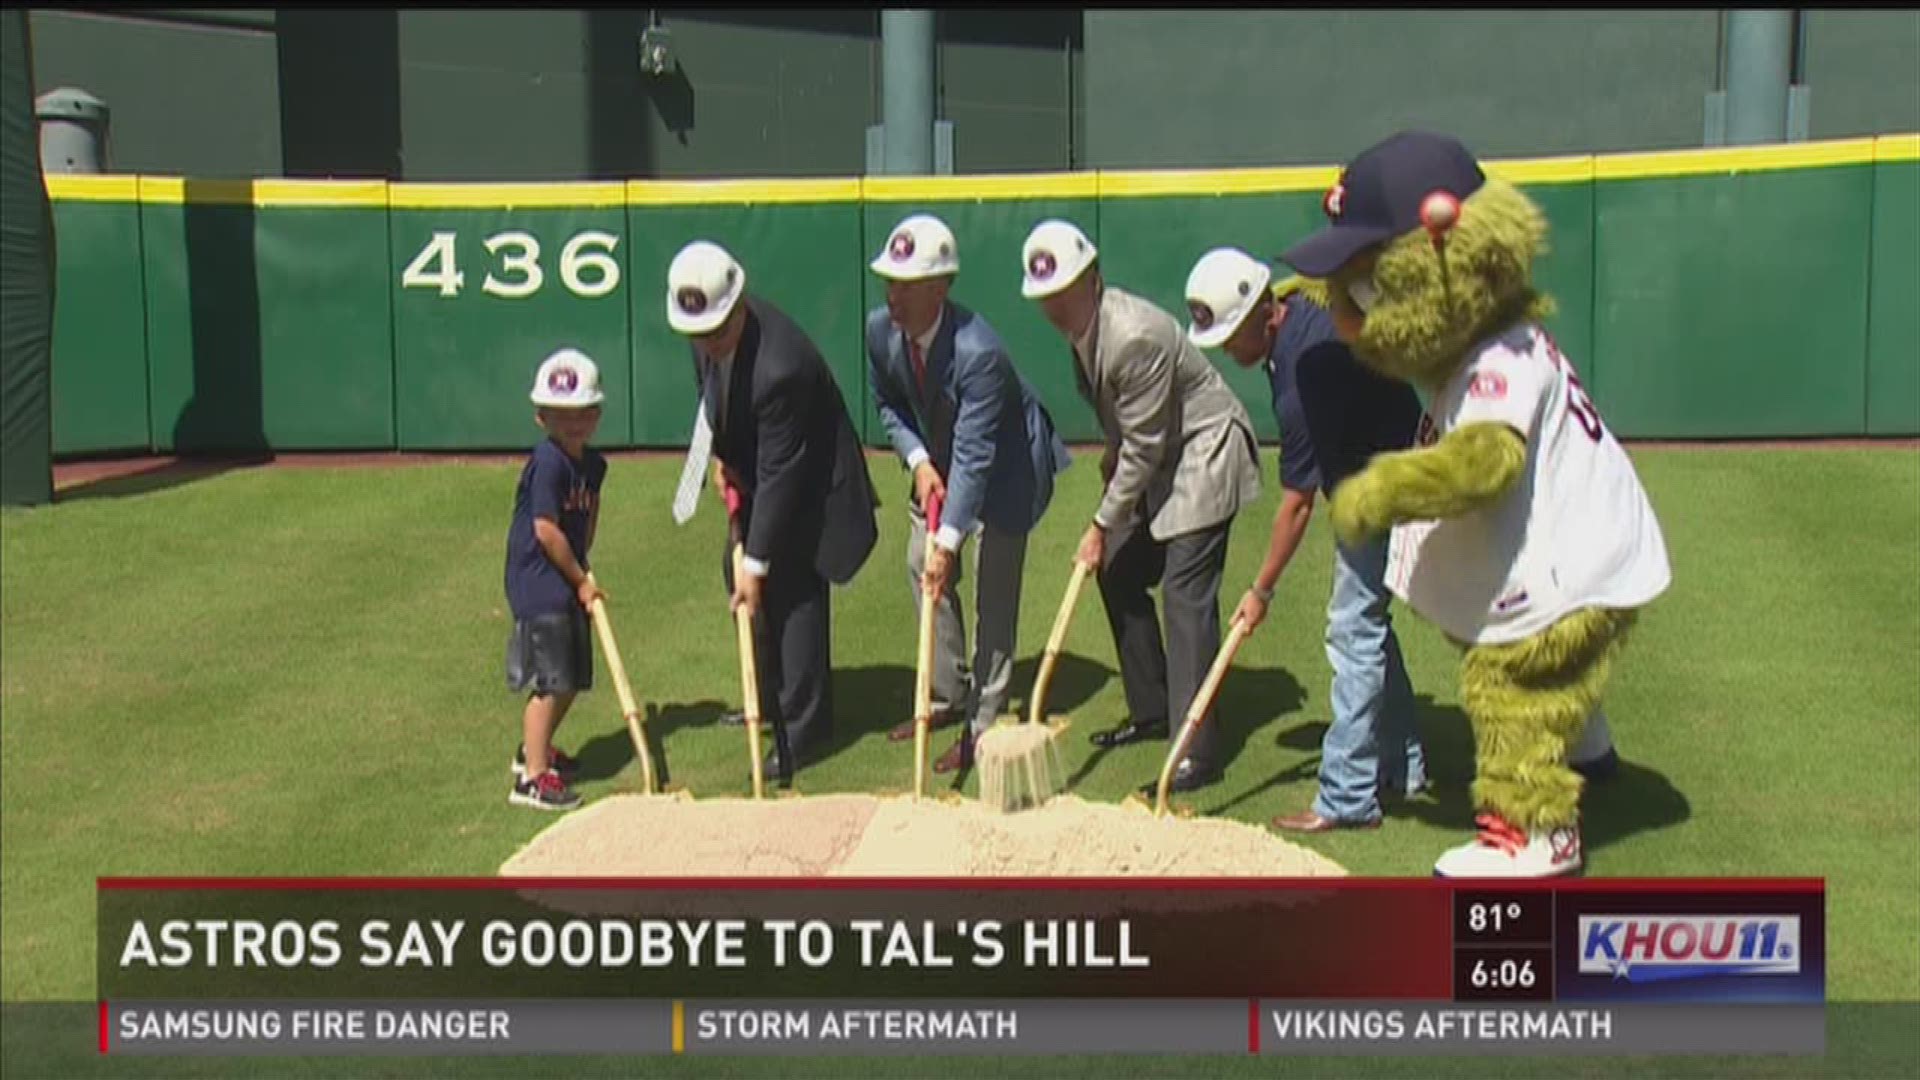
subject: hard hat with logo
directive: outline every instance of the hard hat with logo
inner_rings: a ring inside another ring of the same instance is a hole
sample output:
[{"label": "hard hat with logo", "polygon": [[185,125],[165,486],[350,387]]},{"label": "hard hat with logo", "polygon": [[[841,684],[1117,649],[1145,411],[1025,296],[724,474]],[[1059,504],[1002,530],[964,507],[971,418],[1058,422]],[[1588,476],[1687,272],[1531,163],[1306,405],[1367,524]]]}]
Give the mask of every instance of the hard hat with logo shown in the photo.
[{"label": "hard hat with logo", "polygon": [[1193,267],[1187,280],[1185,295],[1190,315],[1187,336],[1199,348],[1214,348],[1224,344],[1248,316],[1267,289],[1271,278],[1270,268],[1244,251],[1230,246],[1207,251]]},{"label": "hard hat with logo", "polygon": [[1023,270],[1022,294],[1029,299],[1041,299],[1059,292],[1073,283],[1097,258],[1097,249],[1078,227],[1064,220],[1048,219],[1035,226],[1025,241],[1022,254]]},{"label": "hard hat with logo", "polygon": [[724,322],[746,288],[746,272],[721,245],[702,240],[689,243],[673,258],[668,271],[666,304],[669,324],[676,332],[692,335],[710,333]]},{"label": "hard hat with logo", "polygon": [[530,396],[535,405],[553,408],[587,408],[601,404],[603,400],[597,365],[587,356],[575,348],[563,348],[549,356],[539,367]]},{"label": "hard hat with logo", "polygon": [[957,244],[949,227],[938,217],[917,213],[901,221],[890,234],[885,247],[869,265],[875,273],[890,280],[913,281],[954,274],[958,272]]}]

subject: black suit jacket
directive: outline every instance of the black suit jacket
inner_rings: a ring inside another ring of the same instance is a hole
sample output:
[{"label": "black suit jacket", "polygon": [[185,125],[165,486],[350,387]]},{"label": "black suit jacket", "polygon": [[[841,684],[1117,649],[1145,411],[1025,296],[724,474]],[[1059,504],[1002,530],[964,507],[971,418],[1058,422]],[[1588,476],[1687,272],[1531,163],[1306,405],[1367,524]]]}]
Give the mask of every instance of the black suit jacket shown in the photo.
[{"label": "black suit jacket", "polygon": [[[746,327],[730,366],[725,417],[709,414],[715,454],[737,478],[743,498],[741,518],[746,554],[775,567],[803,559],[829,581],[845,585],[863,565],[877,542],[876,495],[842,394],[821,354],[802,329],[772,304],[750,293],[740,301],[747,307]],[[704,387],[710,364],[694,351],[696,376]]]}]

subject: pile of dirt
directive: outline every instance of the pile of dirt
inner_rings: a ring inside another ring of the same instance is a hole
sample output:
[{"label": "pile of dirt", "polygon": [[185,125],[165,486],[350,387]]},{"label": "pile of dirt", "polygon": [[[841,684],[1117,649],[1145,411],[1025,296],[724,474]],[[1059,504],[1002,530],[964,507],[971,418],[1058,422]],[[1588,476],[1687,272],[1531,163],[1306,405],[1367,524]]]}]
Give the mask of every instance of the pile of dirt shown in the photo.
[{"label": "pile of dirt", "polygon": [[1042,808],[1002,814],[972,800],[922,800],[854,794],[771,799],[697,799],[680,796],[613,796],[565,816],[506,862],[500,873],[512,877],[1060,877],[1183,877],[1344,876],[1337,863],[1255,826],[1226,819],[1157,817],[1144,805],[1091,803],[1073,796],[1058,796]]}]

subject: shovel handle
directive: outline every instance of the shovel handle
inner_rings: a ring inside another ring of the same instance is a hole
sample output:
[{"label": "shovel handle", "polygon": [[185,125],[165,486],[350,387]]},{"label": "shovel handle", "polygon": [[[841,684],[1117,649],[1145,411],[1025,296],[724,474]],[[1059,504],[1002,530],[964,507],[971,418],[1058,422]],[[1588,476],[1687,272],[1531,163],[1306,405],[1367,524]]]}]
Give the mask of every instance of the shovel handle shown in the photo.
[{"label": "shovel handle", "polygon": [[936,550],[935,533],[939,527],[942,501],[937,494],[927,499],[922,568],[923,582],[919,599],[919,625],[914,712],[915,738],[914,795],[917,800],[924,796],[928,765],[935,616],[938,597],[928,594],[924,586],[924,573]]},{"label": "shovel handle", "polygon": [[1079,595],[1091,568],[1086,563],[1075,560],[1063,600],[1057,613],[1047,642],[1030,701],[1029,723],[1041,723],[1044,712],[1044,703],[1060,650],[1063,645]]},{"label": "shovel handle", "polygon": [[[609,670],[612,676],[626,723],[642,768],[643,790],[645,794],[654,794],[656,790],[655,770],[642,728],[641,712],[634,697],[614,634],[604,598],[595,597],[590,611],[597,636]],[[595,581],[590,571],[587,579]]]},{"label": "shovel handle", "polygon": [[1170,782],[1175,767],[1185,755],[1187,748],[1207,713],[1222,681],[1238,650],[1250,632],[1244,621],[1235,619],[1202,686],[1193,699],[1179,733],[1165,761],[1158,780],[1155,815],[1164,815],[1167,809]]},{"label": "shovel handle", "polygon": [[[750,760],[753,794],[755,800],[764,798],[764,776],[760,732],[760,701],[751,611],[743,607],[735,610],[736,637],[740,661],[743,702]],[[744,565],[744,544],[735,544],[732,555],[733,573],[737,582],[746,571]]]},{"label": "shovel handle", "polygon": [[[737,646],[740,658],[743,705],[747,734],[753,796],[756,800],[764,798],[764,772],[760,733],[760,704],[751,612],[743,608],[735,611]],[[744,538],[740,535],[739,516],[743,503],[743,498],[738,488],[723,477],[722,484],[724,502],[729,516],[729,535],[733,542],[732,561],[734,579],[737,583],[744,572]]]}]

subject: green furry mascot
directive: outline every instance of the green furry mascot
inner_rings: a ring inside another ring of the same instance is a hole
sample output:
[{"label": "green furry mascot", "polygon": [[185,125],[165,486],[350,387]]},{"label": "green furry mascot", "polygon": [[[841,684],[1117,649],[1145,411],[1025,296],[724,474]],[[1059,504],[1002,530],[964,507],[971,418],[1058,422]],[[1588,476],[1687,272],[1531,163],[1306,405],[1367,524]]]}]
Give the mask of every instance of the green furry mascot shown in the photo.
[{"label": "green furry mascot", "polygon": [[1662,532],[1631,464],[1542,324],[1552,306],[1531,284],[1531,265],[1545,251],[1546,221],[1540,210],[1512,185],[1485,176],[1471,154],[1454,139],[1407,131],[1372,147],[1349,164],[1324,203],[1331,224],[1282,256],[1305,277],[1324,280],[1335,324],[1362,363],[1420,387],[1428,402],[1416,449],[1379,455],[1335,491],[1330,508],[1337,531],[1350,542],[1393,529],[1388,587],[1464,650],[1461,699],[1475,733],[1477,839],[1441,855],[1434,872],[1444,877],[1542,877],[1575,872],[1583,866],[1578,819],[1582,779],[1567,765],[1567,751],[1599,704],[1613,658],[1641,608],[1665,590],[1670,576]]}]

